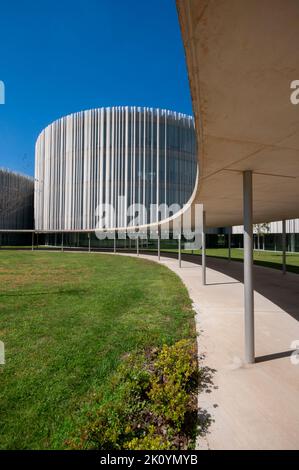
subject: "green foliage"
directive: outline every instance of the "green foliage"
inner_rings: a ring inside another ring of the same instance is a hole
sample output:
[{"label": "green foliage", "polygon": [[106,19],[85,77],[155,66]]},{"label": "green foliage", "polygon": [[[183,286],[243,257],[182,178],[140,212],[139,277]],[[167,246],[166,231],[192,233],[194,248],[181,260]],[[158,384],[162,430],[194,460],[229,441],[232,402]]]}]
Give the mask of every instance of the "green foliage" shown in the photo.
[{"label": "green foliage", "polygon": [[190,398],[189,394],[192,389],[192,384],[196,385],[196,380],[198,367],[195,353],[191,354],[191,345],[189,340],[182,340],[172,346],[164,345],[155,363],[155,373],[152,378],[150,390],[148,396],[152,403],[153,412],[164,417],[173,426],[176,431],[180,431],[183,423]]},{"label": "green foliage", "polygon": [[182,340],[171,346],[164,345],[160,350],[153,350],[142,355],[134,355],[127,357],[119,367],[112,382],[109,397],[98,409],[95,413],[89,415],[88,424],[83,428],[80,443],[73,440],[68,443],[71,448],[110,450],[109,449],[149,450],[153,449],[158,450],[185,448],[191,447],[196,431],[197,426],[196,419],[190,420],[190,414],[197,415],[197,403],[196,396],[199,386],[199,378],[196,348],[193,340]]},{"label": "green foliage", "polygon": [[138,438],[135,437],[125,445],[125,448],[129,450],[168,450],[173,448],[171,442],[164,437],[160,435],[156,434],[156,429],[154,425],[150,425],[148,429],[148,433],[144,437]]}]

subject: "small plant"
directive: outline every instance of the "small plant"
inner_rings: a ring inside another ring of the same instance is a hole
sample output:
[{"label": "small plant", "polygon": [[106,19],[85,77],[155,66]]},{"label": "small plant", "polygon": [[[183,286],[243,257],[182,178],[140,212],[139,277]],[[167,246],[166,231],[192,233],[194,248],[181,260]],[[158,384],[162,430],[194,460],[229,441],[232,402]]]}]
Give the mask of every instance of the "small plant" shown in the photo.
[{"label": "small plant", "polygon": [[180,431],[184,421],[185,416],[190,400],[190,394],[192,390],[197,388],[198,374],[198,365],[196,357],[196,351],[192,350],[193,346],[189,340],[181,340],[173,346],[164,346],[159,354],[155,363],[155,372],[151,380],[151,387],[148,395],[151,402],[153,411],[158,415],[162,415],[176,432]]},{"label": "small plant", "polygon": [[195,341],[191,340],[182,340],[171,346],[164,345],[161,349],[154,349],[141,355],[131,355],[126,358],[117,370],[111,382],[111,393],[107,399],[102,399],[98,409],[88,415],[88,422],[82,430],[80,441],[72,439],[67,445],[73,448],[111,450],[125,449],[134,450],[163,450],[186,449],[193,446],[196,435],[199,431],[197,416],[197,393],[200,387],[201,376],[198,366]]}]

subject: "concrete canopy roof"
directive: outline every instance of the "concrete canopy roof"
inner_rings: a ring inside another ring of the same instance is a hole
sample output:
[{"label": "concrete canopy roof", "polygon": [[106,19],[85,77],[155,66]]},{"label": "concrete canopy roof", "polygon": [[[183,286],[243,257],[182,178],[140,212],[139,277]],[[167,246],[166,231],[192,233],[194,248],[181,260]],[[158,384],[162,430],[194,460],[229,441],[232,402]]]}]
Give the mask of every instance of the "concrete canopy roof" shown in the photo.
[{"label": "concrete canopy roof", "polygon": [[299,80],[299,0],[177,0],[177,6],[186,55],[199,147],[199,182],[195,200],[205,205],[207,226],[226,226],[242,224],[242,171],[253,170],[253,198],[255,223],[299,217],[299,105],[293,105],[290,100],[291,91],[290,84],[293,80]]}]

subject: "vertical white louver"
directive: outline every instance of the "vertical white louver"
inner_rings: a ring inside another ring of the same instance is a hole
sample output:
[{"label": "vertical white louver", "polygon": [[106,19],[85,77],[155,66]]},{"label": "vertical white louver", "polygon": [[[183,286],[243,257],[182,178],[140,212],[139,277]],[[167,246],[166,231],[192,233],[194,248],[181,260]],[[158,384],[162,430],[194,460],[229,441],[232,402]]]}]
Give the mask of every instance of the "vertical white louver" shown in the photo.
[{"label": "vertical white louver", "polygon": [[[48,126],[40,135],[36,144],[35,171],[35,229],[40,230],[68,230],[95,229],[97,220],[95,211],[98,205],[105,203],[112,204],[122,217],[118,221],[110,220],[110,227],[126,225],[126,210],[129,205],[140,203],[149,208],[150,203],[183,204],[187,202],[193,191],[196,177],[196,143],[193,118],[179,113],[149,108],[131,107],[113,107],[84,111],[64,117]],[[144,223],[150,222],[148,210],[148,219]],[[121,195],[124,199],[119,201]]]},{"label": "vertical white louver", "polygon": [[34,185],[33,179],[4,169],[0,169],[0,229],[9,230],[33,229],[33,207]]}]

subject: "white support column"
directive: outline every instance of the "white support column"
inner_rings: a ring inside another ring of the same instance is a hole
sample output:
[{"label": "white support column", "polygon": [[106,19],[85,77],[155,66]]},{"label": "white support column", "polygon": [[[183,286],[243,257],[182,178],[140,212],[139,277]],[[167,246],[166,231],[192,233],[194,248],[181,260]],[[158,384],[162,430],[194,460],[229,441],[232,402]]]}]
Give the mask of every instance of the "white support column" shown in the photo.
[{"label": "white support column", "polygon": [[88,234],[88,250],[90,254],[91,251],[91,242],[90,231]]},{"label": "white support column", "polygon": [[116,241],[117,233],[115,230],[114,235],[114,254],[116,254]]},{"label": "white support column", "polygon": [[32,232],[32,251],[34,251],[34,232]]},{"label": "white support column", "polygon": [[161,234],[161,230],[159,226],[158,228],[158,236],[157,245],[158,251],[157,249],[158,253],[158,259],[160,262],[160,248]]},{"label": "white support column", "polygon": [[231,228],[228,234],[228,261],[231,261]]},{"label": "white support column", "polygon": [[64,235],[62,231],[61,247],[61,250],[63,253],[64,249],[64,244],[63,246],[64,239]]},{"label": "white support column", "polygon": [[255,363],[254,318],[254,301],[253,278],[253,204],[252,171],[243,171],[243,196],[244,240],[244,293],[245,327],[245,359],[246,363]]},{"label": "white support column", "polygon": [[283,274],[286,274],[286,220],[283,220],[282,223],[282,270]]},{"label": "white support column", "polygon": [[137,256],[139,256],[139,237],[137,234],[136,243],[136,248]]},{"label": "white support column", "polygon": [[206,232],[206,215],[205,211],[203,211],[203,215],[202,234],[202,284],[205,285],[206,285]]},{"label": "white support column", "polygon": [[181,269],[181,233],[180,231],[178,238],[178,256],[179,266]]}]

